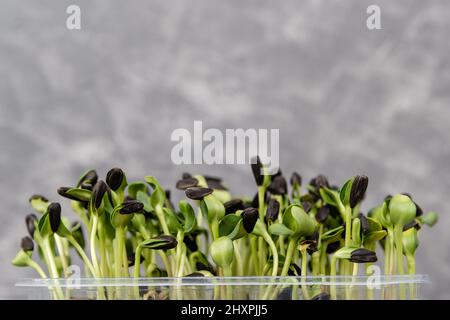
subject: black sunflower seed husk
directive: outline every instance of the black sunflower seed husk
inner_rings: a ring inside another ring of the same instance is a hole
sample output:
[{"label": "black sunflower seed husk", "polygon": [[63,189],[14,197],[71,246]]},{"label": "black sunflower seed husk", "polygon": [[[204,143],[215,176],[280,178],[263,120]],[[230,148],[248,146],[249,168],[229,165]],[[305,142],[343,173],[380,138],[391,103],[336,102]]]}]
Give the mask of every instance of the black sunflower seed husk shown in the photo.
[{"label": "black sunflower seed husk", "polygon": [[175,248],[178,244],[178,242],[176,238],[172,236],[168,235],[161,235],[153,238],[154,239],[158,239],[164,241],[159,245],[154,247],[153,249],[156,250],[167,250]]},{"label": "black sunflower seed husk", "polygon": [[264,177],[261,172],[263,167],[263,166],[260,160],[259,156],[257,156],[256,159],[255,163],[252,163],[251,166],[252,171],[255,181],[258,186],[260,186],[263,184],[264,178]]},{"label": "black sunflower seed husk", "polygon": [[303,208],[306,213],[309,213],[313,207],[313,204],[311,202],[307,201],[304,201],[301,203]]},{"label": "black sunflower seed husk", "polygon": [[359,248],[354,250],[351,254],[350,262],[361,263],[375,262],[377,261],[377,257],[375,252],[369,250],[364,248]]},{"label": "black sunflower seed husk", "polygon": [[137,213],[143,213],[144,204],[141,202],[137,200],[130,200],[126,202],[125,201],[122,205],[122,207],[119,211],[120,214],[124,214],[124,215],[128,214]]},{"label": "black sunflower seed husk", "polygon": [[265,218],[266,222],[272,222],[277,220],[280,208],[280,204],[277,200],[273,199],[270,199],[267,206],[266,214]]},{"label": "black sunflower seed husk", "polygon": [[326,252],[327,254],[331,254],[337,251],[340,247],[340,241],[335,241],[337,242],[333,242],[327,245]]},{"label": "black sunflower seed husk", "polygon": [[227,191],[228,189],[220,182],[222,181],[212,180],[207,180],[207,184],[209,188],[215,189],[218,190],[222,190]]},{"label": "black sunflower seed husk", "polygon": [[89,190],[92,191],[93,187],[93,185],[89,183],[84,182],[82,183],[81,183],[79,187],[83,189]]},{"label": "black sunflower seed husk", "polygon": [[126,195],[124,198],[123,203],[129,202],[131,201],[135,201],[136,199],[129,195]]},{"label": "black sunflower seed husk", "polygon": [[[127,254],[128,266],[129,267],[133,267],[135,265],[135,261],[136,255],[135,257],[135,252],[131,252]],[[141,255],[140,258],[140,263],[142,263],[144,259],[146,258]]]},{"label": "black sunflower seed husk", "polygon": [[51,230],[56,233],[58,229],[61,221],[61,207],[59,203],[55,202],[49,204],[48,209],[49,218]]},{"label": "black sunflower seed husk", "polygon": [[413,220],[413,221],[407,224],[403,227],[403,231],[405,231],[409,229],[414,227],[415,228],[417,229],[415,230],[420,230],[421,228],[420,224],[415,220]]},{"label": "black sunflower seed husk", "polygon": [[193,177],[189,178],[188,178],[177,181],[176,186],[177,189],[181,190],[185,190],[192,187],[196,187],[198,184],[198,180],[195,178],[191,178]]},{"label": "black sunflower seed husk", "polygon": [[216,271],[211,264],[206,265],[200,262],[196,262],[196,268],[198,271],[202,271],[203,270],[208,271],[215,276],[216,275],[217,275]]},{"label": "black sunflower seed husk", "polygon": [[327,177],[321,174],[319,174],[319,175],[312,179],[311,178],[310,185],[314,187],[318,190],[325,187],[329,188],[330,185],[329,184]]},{"label": "black sunflower seed husk", "polygon": [[291,176],[290,181],[291,186],[296,185],[301,186],[302,182],[302,178],[300,174],[296,172],[293,172]]},{"label": "black sunflower seed husk", "polygon": [[82,199],[80,199],[72,195],[70,195],[66,192],[72,188],[68,187],[61,187],[57,189],[57,193],[61,196],[68,199],[76,201],[83,202]]},{"label": "black sunflower seed husk", "polygon": [[219,182],[219,183],[222,182],[222,178],[216,176],[204,175],[203,174],[204,179],[208,182],[212,181]]},{"label": "black sunflower seed husk", "polygon": [[364,175],[358,175],[356,176],[355,176],[353,181],[350,193],[349,202],[350,207],[353,208],[360,202],[362,201],[366,191],[368,184],[368,177]]},{"label": "black sunflower seed husk", "polygon": [[327,205],[325,206],[329,208],[329,215],[333,217],[334,218],[340,218],[340,214],[339,210],[335,207],[333,206]]},{"label": "black sunflower seed husk", "polygon": [[361,225],[361,229],[365,235],[369,230],[370,226],[367,218],[363,213],[359,213],[358,218],[360,219]]},{"label": "black sunflower seed husk", "polygon": [[290,287],[286,287],[288,288],[284,288],[277,296],[276,300],[292,300],[292,288]]},{"label": "black sunflower seed husk", "polygon": [[37,216],[35,214],[31,213],[32,214],[28,214],[25,219],[27,230],[31,238],[34,238],[35,226],[35,224],[38,220]]},{"label": "black sunflower seed husk", "polygon": [[412,200],[413,199],[411,194],[409,193],[404,192],[404,193],[401,194],[404,195],[408,197]]},{"label": "black sunflower seed husk", "polygon": [[[318,250],[317,244],[317,240],[311,240],[307,239],[309,240],[304,240],[299,243],[302,245],[307,245],[307,249],[306,249],[308,253],[309,254],[311,255],[312,254]],[[318,235],[317,233],[317,237],[318,239]]]},{"label": "black sunflower seed husk", "polygon": [[319,238],[319,232],[317,231],[316,230],[313,234],[307,237],[306,238],[304,241],[313,241],[317,242]]},{"label": "black sunflower seed husk", "polygon": [[327,206],[323,206],[318,209],[315,217],[317,222],[322,223],[324,223],[328,217],[328,216],[330,213],[330,208]]},{"label": "black sunflower seed husk", "polygon": [[33,251],[34,249],[34,243],[32,239],[30,237],[26,236],[21,239],[21,246],[22,250],[27,251]]},{"label": "black sunflower seed husk", "polygon": [[234,213],[238,210],[243,210],[244,208],[244,204],[242,200],[240,199],[233,199],[229,201],[224,203],[225,211],[226,216],[228,214]]},{"label": "black sunflower seed husk", "polygon": [[190,234],[187,235],[186,234],[183,240],[183,241],[187,248],[192,252],[194,252],[198,250],[198,247],[197,243],[196,238],[194,235]]},{"label": "black sunflower seed husk", "polygon": [[205,277],[203,276],[205,275],[200,272],[194,272],[185,276],[186,277]]},{"label": "black sunflower seed husk", "polygon": [[186,172],[182,174],[182,179],[187,179],[192,177],[193,176],[189,173]]},{"label": "black sunflower seed husk", "polygon": [[103,180],[99,180],[95,185],[92,191],[93,203],[95,208],[97,209],[101,206],[103,198],[105,194],[108,190],[109,189],[107,185]]},{"label": "black sunflower seed husk", "polygon": [[213,192],[213,189],[207,188],[197,187],[193,187],[185,190],[185,195],[189,198],[193,200],[200,200],[202,199]]},{"label": "black sunflower seed husk", "polygon": [[251,208],[246,208],[242,213],[241,217],[242,217],[243,226],[247,233],[251,233],[253,230],[257,221],[259,214],[257,209],[255,208],[249,207]]},{"label": "black sunflower seed husk", "polygon": [[311,299],[312,300],[330,300],[331,298],[331,297],[328,293],[324,292],[322,292],[318,294]]},{"label": "black sunflower seed husk", "polygon": [[[252,200],[251,205],[252,207],[259,208],[259,200],[258,193],[256,193]],[[264,194],[264,201],[266,204],[269,198],[269,193],[266,191]]]},{"label": "black sunflower seed husk", "polygon": [[92,187],[93,186],[95,185],[98,179],[98,176],[96,171],[94,170],[88,170],[90,171],[86,172],[84,176],[80,178],[79,182],[77,185],[77,187],[82,187],[83,189],[83,185],[88,186],[88,185]]},{"label": "black sunflower seed husk", "polygon": [[416,217],[422,216],[423,215],[423,211],[421,207],[415,202],[414,203],[416,207]]},{"label": "black sunflower seed husk", "polygon": [[166,196],[166,200],[168,204],[168,205],[172,210],[174,207],[173,202],[171,200],[171,191],[170,189],[166,189],[165,192]]},{"label": "black sunflower seed husk", "polygon": [[35,200],[39,199],[45,202],[49,202],[49,200],[45,197],[41,195],[37,194],[32,195],[29,199],[29,202],[33,201],[31,200]]},{"label": "black sunflower seed husk", "polygon": [[300,276],[301,274],[301,269],[297,264],[293,263],[294,264],[291,264],[289,269],[288,271],[288,275],[291,276]]},{"label": "black sunflower seed husk", "polygon": [[271,182],[269,186],[268,187],[268,191],[273,194],[276,195],[283,195],[287,193],[287,184],[286,179],[282,176],[276,176]]},{"label": "black sunflower seed husk", "polygon": [[121,185],[123,181],[124,177],[124,172],[119,168],[113,168],[107,173],[106,182],[110,188],[114,191],[116,191]]}]

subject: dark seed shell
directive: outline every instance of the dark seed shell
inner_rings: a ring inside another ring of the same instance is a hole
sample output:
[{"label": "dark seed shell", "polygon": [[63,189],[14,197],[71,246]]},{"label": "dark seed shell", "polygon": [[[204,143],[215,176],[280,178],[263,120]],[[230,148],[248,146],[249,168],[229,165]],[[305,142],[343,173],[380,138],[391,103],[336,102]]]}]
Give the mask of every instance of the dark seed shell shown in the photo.
[{"label": "dark seed shell", "polygon": [[30,237],[26,236],[27,237],[23,237],[21,241],[21,246],[22,250],[27,251],[33,251],[34,249],[34,243],[32,239]]},{"label": "dark seed shell", "polygon": [[86,186],[88,185],[92,187],[93,186],[95,185],[98,179],[98,176],[96,171],[94,170],[90,170],[82,177],[81,177],[77,185],[77,187],[82,187],[83,189],[83,185]]},{"label": "dark seed shell", "polygon": [[35,223],[39,220],[38,219],[36,215],[32,213],[33,214],[28,214],[25,219],[26,223],[27,230],[31,238],[34,238],[35,227]]},{"label": "dark seed shell", "polygon": [[190,234],[184,237],[183,241],[187,248],[192,252],[194,252],[198,250],[198,246],[197,244],[196,237]]},{"label": "dark seed shell", "polygon": [[240,199],[233,199],[229,201],[224,203],[225,210],[225,214],[229,214],[234,213],[238,210],[243,210],[244,208],[244,204],[242,200]]},{"label": "dark seed shell", "polygon": [[196,187],[198,184],[198,180],[194,178],[188,178],[184,179],[177,181],[176,186],[177,189],[181,190],[185,190],[189,188]]},{"label": "dark seed shell", "polygon": [[300,276],[301,274],[301,269],[297,264],[293,263],[294,264],[291,264],[289,269],[288,271],[288,275],[291,276]]},{"label": "dark seed shell", "polygon": [[331,298],[331,297],[328,293],[324,292],[322,292],[312,298],[311,300],[330,300]]},{"label": "dark seed shell", "polygon": [[175,248],[178,244],[177,240],[173,236],[167,235],[162,235],[152,238],[154,239],[158,239],[163,241],[163,242],[160,246],[152,248],[155,250],[167,250]]},{"label": "dark seed shell", "polygon": [[259,214],[257,209],[255,208],[249,207],[251,208],[246,208],[242,213],[242,217],[243,225],[244,229],[250,234],[253,230],[258,219]]},{"label": "dark seed shell", "polygon": [[325,222],[328,217],[328,216],[330,213],[330,208],[327,206],[323,206],[318,209],[318,210],[315,217],[317,222],[321,223]]},{"label": "dark seed shell", "polygon": [[182,179],[187,179],[192,177],[193,176],[189,173],[186,173],[186,172],[182,174]]},{"label": "dark seed shell", "polygon": [[221,183],[219,182],[222,182],[222,178],[216,176],[204,175],[203,176],[207,182],[213,181]]},{"label": "dark seed shell", "polygon": [[67,193],[68,190],[73,189],[70,187],[61,187],[57,189],[57,193],[61,196],[71,200],[82,202],[84,202],[83,200]]},{"label": "dark seed shell", "polygon": [[354,178],[352,186],[350,193],[350,197],[349,202],[351,208],[354,208],[363,198],[365,194],[368,184],[368,177],[364,175],[358,175],[354,177]]},{"label": "dark seed shell", "polygon": [[320,174],[314,178],[310,181],[310,184],[318,190],[325,187],[329,188],[329,183],[327,177],[321,174]]},{"label": "dark seed shell", "polygon": [[56,233],[59,227],[61,220],[61,207],[59,203],[55,202],[49,204],[48,209],[49,218],[51,230]]},{"label": "dark seed shell", "polygon": [[185,276],[186,277],[204,277],[204,274],[203,274],[199,272],[194,272]]},{"label": "dark seed shell", "polygon": [[33,200],[37,200],[39,199],[45,202],[49,202],[49,200],[45,197],[41,195],[35,194],[36,195],[32,195],[29,199],[29,203],[30,202]]},{"label": "dark seed shell", "polygon": [[267,222],[271,222],[276,221],[279,213],[280,208],[280,204],[277,200],[273,199],[270,199],[267,206],[266,215],[265,217]]},{"label": "dark seed shell", "polygon": [[[257,192],[252,200],[251,206],[255,208],[259,208],[259,201],[258,192]],[[268,201],[269,197],[269,193],[266,191],[264,194],[264,202],[266,203]]]},{"label": "dark seed shell", "polygon": [[311,202],[307,201],[303,201],[302,204],[302,206],[305,212],[308,213],[310,212],[313,207],[313,204]]},{"label": "dark seed shell", "polygon": [[213,192],[213,189],[207,188],[197,187],[193,187],[185,190],[185,193],[187,197],[193,200],[200,200],[202,199]]},{"label": "dark seed shell", "polygon": [[113,168],[107,173],[106,182],[110,188],[114,191],[118,190],[122,183],[124,178],[124,172],[119,168]]},{"label": "dark seed shell", "polygon": [[252,162],[255,162],[251,164],[251,167],[255,181],[258,186],[260,186],[263,184],[264,178],[263,174],[261,173],[263,166],[260,160],[259,156],[257,156],[256,158],[256,162],[255,160],[254,158]]},{"label": "dark seed shell", "polygon": [[418,230],[420,230],[421,226],[420,225],[416,220],[413,220],[413,221],[407,224],[403,227],[403,231],[405,231],[409,229],[414,227],[415,228]]},{"label": "dark seed shell", "polygon": [[414,202],[416,206],[416,217],[422,216],[423,215],[423,211],[421,207],[416,203]]},{"label": "dark seed shell", "polygon": [[375,262],[377,261],[377,257],[375,252],[369,250],[364,248],[359,248],[354,250],[351,254],[350,262],[361,263]]},{"label": "dark seed shell", "polygon": [[301,186],[302,182],[302,178],[301,175],[296,172],[293,172],[291,176],[290,181],[291,186],[292,186],[296,185]]},{"label": "dark seed shell", "polygon": [[105,194],[108,190],[108,186],[106,184],[103,180],[99,180],[95,185],[92,191],[93,203],[95,208],[97,209],[101,206],[103,198]]},{"label": "dark seed shell", "polygon": [[333,242],[327,245],[326,253],[329,254],[331,254],[337,251],[340,247],[340,241],[335,241],[337,242]]},{"label": "dark seed shell", "polygon": [[210,188],[218,190],[223,190],[225,191],[229,190],[219,181],[215,180],[207,180],[207,184],[209,188]]},{"label": "dark seed shell", "polygon": [[131,200],[122,204],[122,208],[119,211],[120,214],[124,214],[124,215],[128,214],[137,213],[142,213],[144,208],[144,204],[142,202],[135,200]]},{"label": "dark seed shell", "polygon": [[276,176],[271,182],[268,188],[269,192],[270,192],[275,195],[283,195],[287,193],[287,183],[284,177],[282,176]]},{"label": "dark seed shell", "polygon": [[278,295],[276,299],[277,300],[292,300],[292,288],[290,287],[286,287],[288,288],[284,288]]},{"label": "dark seed shell", "polygon": [[362,213],[360,213],[358,217],[360,220],[361,224],[361,228],[364,234],[366,234],[369,230],[370,226],[367,217]]}]

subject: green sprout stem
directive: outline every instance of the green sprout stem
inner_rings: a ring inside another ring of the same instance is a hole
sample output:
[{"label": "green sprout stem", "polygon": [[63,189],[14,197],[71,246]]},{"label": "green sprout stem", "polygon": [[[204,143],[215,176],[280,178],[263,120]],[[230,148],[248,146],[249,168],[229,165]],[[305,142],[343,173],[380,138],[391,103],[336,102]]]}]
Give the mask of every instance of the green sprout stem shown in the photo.
[{"label": "green sprout stem", "polygon": [[267,231],[265,227],[264,227],[262,235],[264,239],[268,244],[271,250],[273,259],[273,263],[272,276],[274,277],[277,275],[278,271],[278,262],[279,264],[278,252],[275,244],[270,236]]},{"label": "green sprout stem", "polygon": [[164,213],[161,206],[162,205],[156,205],[155,210],[157,217],[161,225],[163,231],[165,235],[170,235],[170,233],[166,220],[164,216]]},{"label": "green sprout stem", "polygon": [[92,275],[95,275],[95,271],[93,266],[82,247],[81,247],[75,239],[71,235],[67,237],[68,240],[72,245],[78,253],[85,264],[89,270]]},{"label": "green sprout stem", "polygon": [[285,258],[285,261],[282,269],[281,276],[286,276],[288,272],[292,259],[296,245],[297,241],[297,239],[290,239]]},{"label": "green sprout stem", "polygon": [[53,278],[59,278],[59,274],[57,269],[56,264],[52,251],[49,237],[45,237],[43,240],[43,250],[47,260],[49,269],[50,276]]},{"label": "green sprout stem", "polygon": [[90,250],[92,261],[93,266],[95,271],[94,276],[95,274],[98,278],[100,275],[99,269],[100,270],[96,252],[96,236],[98,224],[98,217],[95,213],[92,216],[92,227],[90,235]]},{"label": "green sprout stem", "polygon": [[305,299],[309,299],[309,295],[307,286],[306,286],[307,266],[307,250],[305,249],[303,250],[301,250],[302,262],[301,272],[301,276],[302,292]]},{"label": "green sprout stem", "polygon": [[43,279],[47,278],[47,276],[43,269],[33,260],[31,258],[28,263],[28,265],[36,271]]},{"label": "green sprout stem", "polygon": [[69,276],[68,269],[68,264],[66,252],[65,252],[61,237],[59,237],[56,233],[54,236],[55,242],[59,255],[63,269],[64,276],[67,277]]}]

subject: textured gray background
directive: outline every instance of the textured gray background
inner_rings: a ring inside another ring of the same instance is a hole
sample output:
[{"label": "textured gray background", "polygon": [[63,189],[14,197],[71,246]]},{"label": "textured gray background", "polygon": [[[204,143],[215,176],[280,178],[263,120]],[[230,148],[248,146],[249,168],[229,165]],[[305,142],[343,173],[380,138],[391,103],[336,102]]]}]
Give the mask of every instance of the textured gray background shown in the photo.
[{"label": "textured gray background", "polygon": [[[410,191],[423,208],[441,213],[440,225],[423,231],[418,256],[418,272],[430,274],[434,283],[425,290],[427,298],[450,298],[449,210],[450,172],[449,124],[450,118],[449,1],[297,1],[109,1],[35,1],[0,0],[0,199],[2,204],[0,216],[0,298],[18,298],[24,296],[13,289],[13,283],[22,277],[35,275],[29,271],[11,267],[9,262],[17,250],[20,237],[25,234],[24,217],[29,211],[27,197],[37,191],[55,200],[57,186],[72,184],[85,169],[93,167],[103,174],[112,166],[122,166],[133,179],[149,174],[157,175],[168,186],[172,185],[183,171],[207,172],[226,176],[229,186],[241,192],[253,192],[254,184],[249,168],[244,166],[178,167],[170,164],[170,133],[177,127],[192,128],[193,120],[204,120],[204,126],[222,128],[280,128],[281,165],[286,173],[296,169],[309,179],[314,173],[323,172],[338,184],[355,173],[367,173],[371,178],[365,210],[380,201],[388,193]],[[82,31],[68,31],[65,27],[65,8],[73,2],[82,7]],[[366,7],[373,2],[382,7],[382,31],[368,31],[365,26]]]}]

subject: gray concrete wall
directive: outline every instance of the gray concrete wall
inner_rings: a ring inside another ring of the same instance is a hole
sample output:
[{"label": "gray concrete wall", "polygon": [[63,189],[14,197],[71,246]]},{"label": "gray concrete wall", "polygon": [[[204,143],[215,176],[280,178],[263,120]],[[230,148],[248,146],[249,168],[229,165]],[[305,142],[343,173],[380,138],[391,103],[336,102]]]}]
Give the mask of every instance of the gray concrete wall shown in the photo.
[{"label": "gray concrete wall", "polygon": [[[183,171],[202,172],[225,176],[228,185],[242,193],[253,193],[254,183],[248,166],[176,167],[170,161],[170,133],[177,127],[192,128],[193,120],[203,120],[205,126],[220,128],[280,128],[280,164],[286,173],[296,169],[308,178],[321,171],[338,184],[357,172],[370,175],[369,195],[364,210],[381,201],[386,193],[410,191],[425,209],[440,212],[441,220],[433,230],[422,230],[417,266],[418,272],[430,274],[433,282],[425,291],[426,298],[450,298],[449,210],[450,172],[449,124],[450,120],[450,26],[448,1],[360,1],[255,1],[105,1],[2,0],[0,6],[0,198],[0,298],[23,297],[11,287],[20,278],[35,275],[30,271],[11,267],[9,263],[25,230],[23,219],[29,211],[27,196],[37,192],[57,200],[56,187],[72,184],[84,169],[93,167],[103,174],[112,166],[121,166],[135,179],[154,173],[165,185],[172,186]],[[75,2],[82,8],[82,31],[70,31],[65,28],[66,6]],[[383,30],[370,31],[365,27],[366,7],[373,3],[381,5]]]}]

